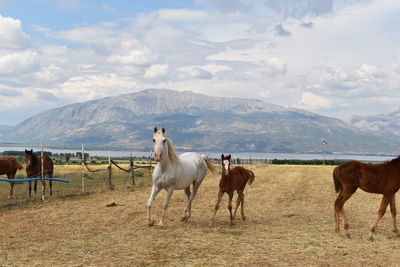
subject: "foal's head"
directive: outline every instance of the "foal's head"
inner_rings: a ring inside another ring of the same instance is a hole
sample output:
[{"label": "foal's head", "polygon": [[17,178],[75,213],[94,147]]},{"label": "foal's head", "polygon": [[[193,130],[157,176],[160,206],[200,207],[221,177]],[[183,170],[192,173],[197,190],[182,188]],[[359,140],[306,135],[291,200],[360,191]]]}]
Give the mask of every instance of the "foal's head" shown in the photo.
[{"label": "foal's head", "polygon": [[156,126],[154,129],[153,140],[154,145],[155,159],[157,162],[161,161],[164,157],[168,157],[171,161],[175,161],[177,158],[174,147],[172,143],[168,138],[166,135],[166,131],[163,127],[162,130],[158,130]]},{"label": "foal's head", "polygon": [[226,174],[224,175],[229,175],[230,167],[230,163],[231,157],[230,153],[228,156],[224,156],[224,154],[222,154],[221,157],[221,161],[223,172],[224,173]]}]

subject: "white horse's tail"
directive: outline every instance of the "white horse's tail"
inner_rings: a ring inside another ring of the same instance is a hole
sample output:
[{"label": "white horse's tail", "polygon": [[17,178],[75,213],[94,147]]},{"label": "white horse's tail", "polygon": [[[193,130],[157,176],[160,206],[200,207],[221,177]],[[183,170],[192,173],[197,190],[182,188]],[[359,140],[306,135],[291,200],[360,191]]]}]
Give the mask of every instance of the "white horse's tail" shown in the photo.
[{"label": "white horse's tail", "polygon": [[208,169],[214,174],[216,173],[216,169],[213,163],[212,162],[207,156],[203,155],[202,156],[206,163]]}]

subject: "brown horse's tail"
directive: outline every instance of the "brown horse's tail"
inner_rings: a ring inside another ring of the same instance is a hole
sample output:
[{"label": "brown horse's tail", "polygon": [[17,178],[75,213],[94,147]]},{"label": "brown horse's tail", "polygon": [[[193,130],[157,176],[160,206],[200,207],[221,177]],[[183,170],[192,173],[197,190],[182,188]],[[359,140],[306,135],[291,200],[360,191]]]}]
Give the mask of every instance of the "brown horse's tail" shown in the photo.
[{"label": "brown horse's tail", "polygon": [[255,176],[254,172],[250,170],[247,170],[249,178],[247,183],[250,185],[254,182]]},{"label": "brown horse's tail", "polygon": [[19,170],[23,168],[23,166],[14,158],[12,158],[11,165],[12,167],[17,169]]},{"label": "brown horse's tail", "polygon": [[337,193],[341,192],[343,188],[342,185],[338,179],[339,173],[339,169],[340,168],[336,167],[333,172],[333,179],[336,193]]},{"label": "brown horse's tail", "polygon": [[205,161],[208,169],[214,174],[216,173],[216,170],[214,165],[211,161],[207,156],[203,156],[203,158]]}]

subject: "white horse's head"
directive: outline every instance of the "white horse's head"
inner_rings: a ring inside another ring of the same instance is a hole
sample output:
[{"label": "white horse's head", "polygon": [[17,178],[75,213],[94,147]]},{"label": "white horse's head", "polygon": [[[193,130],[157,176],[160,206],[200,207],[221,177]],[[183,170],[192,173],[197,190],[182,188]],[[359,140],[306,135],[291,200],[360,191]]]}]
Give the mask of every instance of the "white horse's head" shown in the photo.
[{"label": "white horse's head", "polygon": [[166,131],[163,127],[161,131],[157,129],[157,127],[154,128],[153,141],[154,145],[155,159],[157,162],[161,161],[164,157],[168,157],[170,161],[175,161],[177,158],[174,147],[170,139],[166,136]]}]

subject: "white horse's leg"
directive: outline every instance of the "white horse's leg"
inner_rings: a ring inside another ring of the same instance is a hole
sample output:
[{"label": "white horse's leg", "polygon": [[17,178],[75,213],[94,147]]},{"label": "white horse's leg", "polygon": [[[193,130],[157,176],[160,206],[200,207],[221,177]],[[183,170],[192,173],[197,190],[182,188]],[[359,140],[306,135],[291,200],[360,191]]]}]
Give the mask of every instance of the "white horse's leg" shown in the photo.
[{"label": "white horse's leg", "polygon": [[195,181],[193,184],[193,191],[192,191],[188,200],[188,203],[184,211],[184,215],[185,214],[181,219],[181,221],[186,221],[190,218],[191,214],[191,204],[195,196],[202,181],[202,180],[198,181]]},{"label": "white horse's leg", "polygon": [[151,207],[154,200],[156,196],[160,191],[160,188],[153,184],[152,189],[152,191],[147,203],[147,219],[149,227],[154,225],[154,221],[151,218]]},{"label": "white horse's leg", "polygon": [[191,194],[190,187],[189,185],[188,187],[184,189],[184,191],[186,195],[188,200],[189,200]]},{"label": "white horse's leg", "polygon": [[[185,194],[187,197],[188,201],[189,201],[191,194],[190,186],[188,186],[188,187],[184,189]],[[185,208],[182,215],[181,219],[183,222],[186,218],[186,208]]]},{"label": "white horse's leg", "polygon": [[169,202],[172,196],[174,189],[172,188],[168,188],[167,191],[167,197],[164,203],[163,212],[160,222],[159,222],[158,226],[164,226],[163,220],[164,220],[166,214],[166,210],[167,210]]}]

